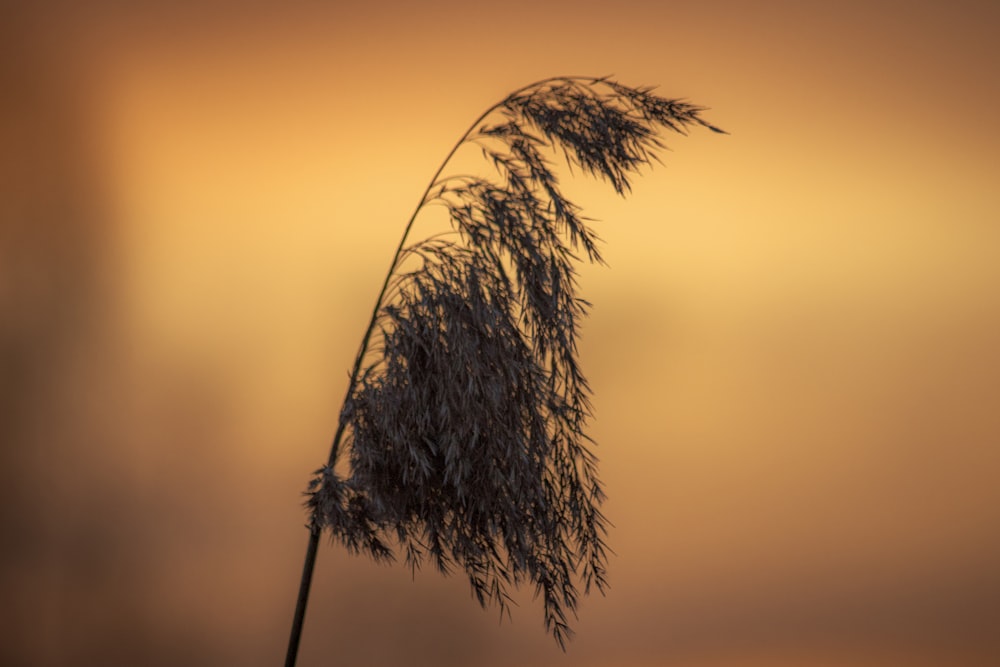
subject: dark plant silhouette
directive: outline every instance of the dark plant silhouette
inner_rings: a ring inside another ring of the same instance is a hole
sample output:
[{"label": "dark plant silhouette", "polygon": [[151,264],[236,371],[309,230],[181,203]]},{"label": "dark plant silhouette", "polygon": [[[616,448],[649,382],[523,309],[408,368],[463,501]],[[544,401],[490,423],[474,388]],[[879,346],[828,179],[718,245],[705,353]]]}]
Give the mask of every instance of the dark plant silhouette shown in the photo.
[{"label": "dark plant silhouette", "polygon": [[[379,296],[353,368],[330,456],[309,485],[310,540],[287,664],[294,664],[319,536],[325,528],[351,551],[365,553],[377,560],[392,560],[394,540],[414,571],[427,559],[443,572],[463,568],[480,603],[509,613],[507,587],[530,580],[543,598],[545,626],[562,648],[570,634],[569,617],[577,608],[578,588],[605,590],[606,521],[599,509],[604,497],[584,424],[590,414],[589,389],[577,361],[577,335],[588,304],[575,295],[575,263],[581,253],[591,262],[602,262],[597,239],[578,207],[563,195],[547,154],[559,149],[571,165],[607,180],[619,195],[629,192],[631,175],[656,158],[661,127],[682,133],[692,124],[723,132],[701,118],[702,107],[657,96],[648,88],[629,88],[607,78],[561,77],[536,82],[510,94],[473,123],[440,166],[406,227]],[[440,176],[458,147],[475,143],[492,166],[496,177]],[[409,244],[407,238],[419,212],[432,202],[447,208],[451,231]],[[350,452],[344,477],[335,468],[342,449]]]}]

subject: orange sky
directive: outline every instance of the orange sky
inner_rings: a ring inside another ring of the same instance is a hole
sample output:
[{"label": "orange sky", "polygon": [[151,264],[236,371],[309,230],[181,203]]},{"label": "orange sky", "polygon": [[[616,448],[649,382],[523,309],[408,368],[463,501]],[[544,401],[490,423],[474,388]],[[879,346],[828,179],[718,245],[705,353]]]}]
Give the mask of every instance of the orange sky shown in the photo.
[{"label": "orange sky", "polygon": [[275,664],[282,659],[306,537],[299,493],[326,453],[357,344],[399,233],[443,155],[477,114],[520,85],[555,74],[609,75],[713,108],[706,117],[732,134],[665,138],[671,149],[622,202],[599,183],[578,179],[566,186],[598,224],[611,268],[583,270],[583,295],[595,304],[580,353],[592,386],[613,550],[609,596],[584,600],[576,639],[565,656],[542,631],[540,607],[524,594],[510,624],[478,611],[462,579],[376,566],[327,545],[321,550],[300,664],[642,667],[985,665],[997,660],[1000,587],[1000,352],[1000,157],[997,3],[840,2],[595,3],[364,3],[360,9],[216,1],[182,10],[168,4],[5,10],[5,140],[12,143],[0,278],[9,374],[2,394],[8,407],[4,520],[14,538],[0,564],[10,599],[0,662],[16,664]]}]

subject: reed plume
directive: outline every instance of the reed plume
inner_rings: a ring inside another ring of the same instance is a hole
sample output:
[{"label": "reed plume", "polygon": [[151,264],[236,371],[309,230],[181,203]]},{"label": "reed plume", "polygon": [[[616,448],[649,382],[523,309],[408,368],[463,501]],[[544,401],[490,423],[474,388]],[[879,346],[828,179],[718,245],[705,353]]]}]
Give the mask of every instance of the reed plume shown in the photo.
[{"label": "reed plume", "polygon": [[[630,192],[630,178],[657,157],[662,129],[683,133],[692,125],[723,132],[700,117],[704,108],[605,78],[557,77],[526,85],[486,111],[460,138],[431,181],[405,229],[356,357],[330,455],[309,484],[310,539],[288,660],[294,664],[319,536],[325,530],[349,550],[383,561],[393,560],[396,546],[411,569],[429,561],[442,572],[463,569],[480,604],[509,614],[508,587],[530,581],[543,599],[545,626],[562,648],[571,634],[570,617],[576,609],[580,591],[606,590],[606,519],[599,509],[605,496],[585,426],[590,414],[589,387],[578,362],[577,337],[589,304],[576,295],[576,262],[602,262],[598,239],[578,206],[563,195],[549,155],[560,151],[571,166],[607,181],[621,196]],[[478,145],[494,176],[441,175],[458,147]],[[446,208],[451,231],[411,243],[407,238],[419,213],[433,203]],[[346,451],[349,463],[342,475],[336,463]]]}]

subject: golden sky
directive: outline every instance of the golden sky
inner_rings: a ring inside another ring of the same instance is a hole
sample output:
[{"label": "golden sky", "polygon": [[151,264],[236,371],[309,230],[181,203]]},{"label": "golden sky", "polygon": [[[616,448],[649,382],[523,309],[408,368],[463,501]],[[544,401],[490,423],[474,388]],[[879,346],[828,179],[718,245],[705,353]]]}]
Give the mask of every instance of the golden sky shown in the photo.
[{"label": "golden sky", "polygon": [[1000,134],[994,122],[1000,98],[1000,6],[993,2],[616,2],[236,3],[40,3],[2,11],[4,153],[0,299],[4,311],[5,545],[0,567],[6,591],[0,659],[5,664],[272,665],[282,661],[306,537],[300,495],[311,472],[324,462],[357,344],[401,230],[440,161],[472,120],[514,88],[551,75],[607,75],[712,108],[706,117],[731,133],[664,137],[671,150],[619,201],[605,184],[563,174],[575,199],[598,223],[610,267],[583,270],[583,296],[594,303],[580,353],[594,392],[594,424],[613,527],[610,594],[583,601],[576,637],[565,656],[543,632],[540,605],[524,591],[510,623],[479,611],[463,578],[377,566],[327,544],[321,550],[299,664],[641,667],[869,667],[996,664],[1000,621]]}]

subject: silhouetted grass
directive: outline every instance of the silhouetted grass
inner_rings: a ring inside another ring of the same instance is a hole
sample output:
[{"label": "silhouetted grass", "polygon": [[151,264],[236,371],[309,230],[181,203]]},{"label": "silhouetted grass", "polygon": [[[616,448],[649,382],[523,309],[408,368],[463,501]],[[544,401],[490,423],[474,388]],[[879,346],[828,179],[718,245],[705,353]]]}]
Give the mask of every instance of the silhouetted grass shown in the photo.
[{"label": "silhouetted grass", "polygon": [[[481,605],[495,604],[509,614],[507,586],[530,581],[543,597],[545,625],[562,648],[570,634],[569,615],[576,612],[579,590],[606,589],[606,521],[599,508],[605,496],[585,428],[590,413],[589,388],[577,360],[577,335],[589,304],[576,296],[576,262],[602,262],[597,238],[577,205],[565,198],[547,155],[560,150],[571,165],[605,180],[622,196],[630,191],[630,178],[663,147],[657,135],[662,128],[682,133],[692,125],[723,132],[701,118],[702,107],[657,96],[648,88],[629,88],[607,78],[558,77],[526,85],[486,111],[461,137],[430,182],[399,243],[357,355],[329,459],[308,485],[311,535],[288,663],[294,662],[319,534],[325,529],[349,549],[381,561],[394,559],[394,541],[413,570],[429,559],[441,572],[463,568]],[[440,176],[459,146],[475,143],[495,170],[495,177]],[[431,203],[445,206],[451,220],[451,232],[410,243],[407,238],[418,214]],[[334,469],[342,451],[349,451],[349,473],[343,478]]]}]

